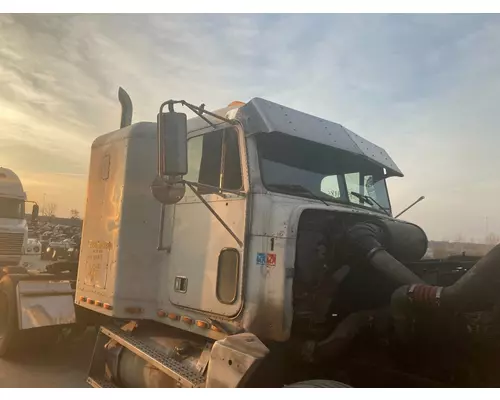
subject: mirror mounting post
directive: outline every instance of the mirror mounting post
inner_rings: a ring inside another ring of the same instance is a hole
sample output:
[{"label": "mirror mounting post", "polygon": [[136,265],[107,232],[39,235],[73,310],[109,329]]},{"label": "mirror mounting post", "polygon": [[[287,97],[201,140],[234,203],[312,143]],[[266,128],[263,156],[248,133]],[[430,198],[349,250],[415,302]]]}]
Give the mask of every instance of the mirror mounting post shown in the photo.
[{"label": "mirror mounting post", "polygon": [[231,235],[233,237],[240,247],[243,247],[243,243],[231,229],[210,205],[198,192],[198,191],[193,184],[187,181],[183,181],[194,193],[198,198],[211,212],[215,217]]},{"label": "mirror mounting post", "polygon": [[37,202],[33,201],[25,200],[25,203],[32,203],[34,204],[32,210],[31,217],[31,221],[34,222],[38,220],[39,216],[39,206]]},{"label": "mirror mounting post", "polygon": [[[186,184],[237,242],[241,248],[244,244],[196,189],[199,184],[182,179],[188,173],[187,145],[187,116],[183,113],[174,112],[174,104],[180,104],[187,107],[215,129],[216,125],[203,115],[203,113],[233,125],[238,122],[231,120],[205,110],[204,104],[198,107],[183,101],[168,100],[161,104],[157,118],[158,169],[156,177],[151,186],[152,194],[162,205],[162,212],[164,217],[164,206],[178,203],[184,197]],[[163,239],[164,221],[161,217],[158,249],[163,250]],[[163,111],[166,106],[169,112]],[[222,189],[218,189],[218,193],[222,193]],[[238,192],[234,194],[242,195]]]}]

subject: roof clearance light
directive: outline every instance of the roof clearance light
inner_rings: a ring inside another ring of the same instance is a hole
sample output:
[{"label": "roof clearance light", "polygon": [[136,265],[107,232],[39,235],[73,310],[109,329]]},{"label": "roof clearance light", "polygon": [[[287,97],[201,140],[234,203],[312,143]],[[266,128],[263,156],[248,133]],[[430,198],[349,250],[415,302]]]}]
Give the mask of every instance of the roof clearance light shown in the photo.
[{"label": "roof clearance light", "polygon": [[231,102],[228,106],[228,107],[239,106],[240,106],[240,107],[245,105],[246,103],[239,101],[235,101]]},{"label": "roof clearance light", "polygon": [[208,329],[210,326],[207,322],[199,320],[196,320],[196,326],[200,327],[201,328]]}]

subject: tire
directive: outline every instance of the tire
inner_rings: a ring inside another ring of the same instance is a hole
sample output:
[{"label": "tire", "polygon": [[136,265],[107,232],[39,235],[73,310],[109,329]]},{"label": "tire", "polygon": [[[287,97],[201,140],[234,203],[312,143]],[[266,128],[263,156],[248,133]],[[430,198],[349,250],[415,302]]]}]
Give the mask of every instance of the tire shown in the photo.
[{"label": "tire", "polygon": [[7,358],[14,356],[23,351],[30,350],[37,346],[40,349],[45,349],[45,346],[56,341],[59,335],[59,327],[48,327],[36,328],[25,330],[19,330],[18,323],[18,317],[16,287],[18,282],[27,276],[25,275],[6,275],[0,279],[0,357]]},{"label": "tire", "polygon": [[309,380],[295,383],[285,386],[285,388],[352,388],[352,387],[341,382],[336,381],[332,380]]}]

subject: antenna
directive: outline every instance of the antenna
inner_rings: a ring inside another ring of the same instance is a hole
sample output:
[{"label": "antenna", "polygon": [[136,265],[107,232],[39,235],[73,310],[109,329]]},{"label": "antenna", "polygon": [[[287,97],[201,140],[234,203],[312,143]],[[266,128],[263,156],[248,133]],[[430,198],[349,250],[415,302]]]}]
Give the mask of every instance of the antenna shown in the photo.
[{"label": "antenna", "polygon": [[397,218],[407,211],[415,205],[421,201],[425,199],[425,197],[423,196],[421,196],[413,203],[393,218]]}]

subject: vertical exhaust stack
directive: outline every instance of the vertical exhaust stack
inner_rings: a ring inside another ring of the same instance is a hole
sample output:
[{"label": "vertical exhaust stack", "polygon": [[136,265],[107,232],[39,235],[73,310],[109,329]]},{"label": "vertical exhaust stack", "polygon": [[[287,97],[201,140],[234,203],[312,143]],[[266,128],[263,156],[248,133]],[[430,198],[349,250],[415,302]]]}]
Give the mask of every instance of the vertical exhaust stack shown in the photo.
[{"label": "vertical exhaust stack", "polygon": [[121,116],[120,129],[125,127],[131,125],[132,119],[133,108],[131,99],[127,92],[121,87],[119,87],[118,94],[118,98],[120,102],[121,106]]}]

